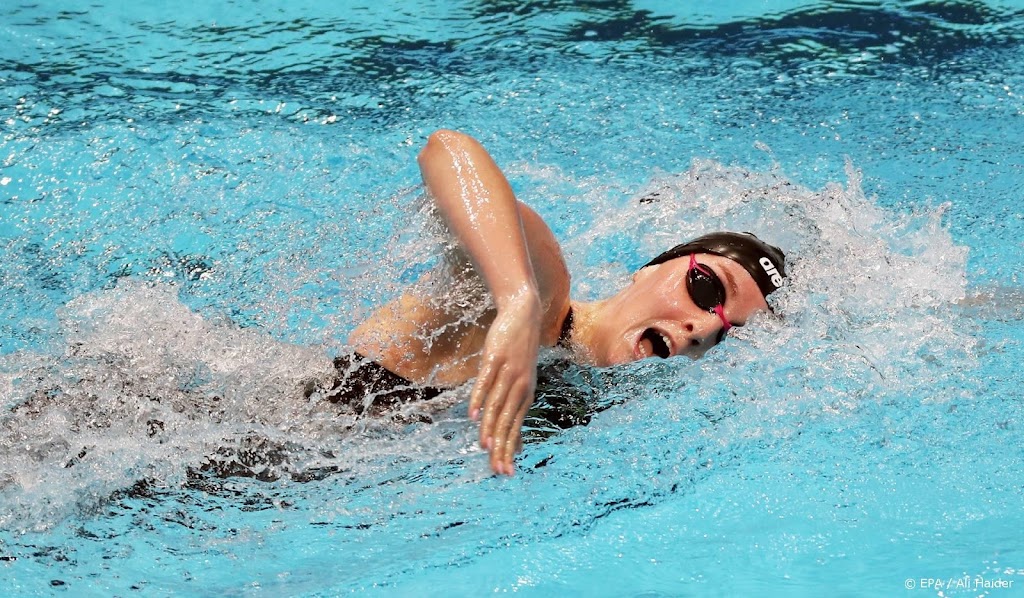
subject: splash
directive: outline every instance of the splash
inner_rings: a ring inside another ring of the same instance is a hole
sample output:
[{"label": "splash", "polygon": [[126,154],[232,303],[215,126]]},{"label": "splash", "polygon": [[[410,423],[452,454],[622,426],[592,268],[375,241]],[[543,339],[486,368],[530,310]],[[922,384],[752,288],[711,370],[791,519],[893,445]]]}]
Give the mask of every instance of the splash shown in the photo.
[{"label": "splash", "polygon": [[6,356],[0,365],[3,414],[0,418],[0,492],[3,496],[0,526],[44,527],[74,512],[92,510],[118,492],[140,483],[159,488],[180,487],[196,474],[241,475],[269,480],[292,476],[315,476],[318,471],[334,472],[347,466],[336,457],[341,439],[368,428],[322,397],[336,375],[326,351],[280,342],[260,330],[205,319],[182,304],[175,286],[149,284],[125,279],[114,289],[80,296],[60,310],[61,346],[53,355],[28,352]]},{"label": "splash", "polygon": [[[777,171],[759,173],[700,159],[684,174],[658,176],[639,194],[640,198],[616,209],[585,234],[571,242],[569,253],[586,256],[594,251],[620,259],[616,269],[587,268],[585,293],[604,295],[623,283],[631,270],[651,256],[687,239],[718,230],[750,231],[787,252],[787,285],[770,299],[777,316],[760,318],[752,326],[734,333],[742,341],[736,349],[766,355],[776,363],[834,376],[834,357],[858,370],[865,368],[849,385],[862,390],[872,382],[933,383],[944,376],[937,370],[934,378],[922,378],[922,366],[944,362],[973,364],[974,330],[962,322],[960,305],[966,297],[966,248],[955,244],[942,221],[947,205],[905,214],[884,210],[862,192],[860,172],[847,163],[847,184],[831,183],[818,192],[797,185]],[[629,253],[621,251],[623,236],[628,240]]]},{"label": "splash", "polygon": [[[797,185],[778,172],[755,172],[700,160],[681,175],[661,175],[627,201],[609,198],[609,187],[595,184],[579,201],[600,215],[564,244],[579,294],[600,295],[614,291],[640,262],[681,240],[722,228],[751,231],[787,250],[790,281],[773,299],[775,315],[758,317],[702,360],[648,361],[613,370],[573,370],[567,375],[596,391],[574,420],[587,428],[538,430],[521,459],[523,488],[553,512],[550,519],[528,525],[521,533],[578,533],[609,513],[691,489],[718,463],[730,462],[756,442],[781,443],[799,434],[807,417],[851,424],[865,405],[896,403],[907,406],[950,400],[966,383],[962,373],[974,360],[972,331],[959,323],[958,303],[965,296],[965,248],[955,245],[942,223],[943,208],[902,215],[884,210],[862,192],[859,173],[850,165],[847,182],[815,191]],[[473,427],[458,410],[445,411],[462,398],[457,392],[431,409],[432,421],[408,426],[364,426],[321,399],[333,373],[326,349],[282,343],[262,330],[202,317],[180,302],[178,287],[125,280],[114,289],[79,296],[60,311],[61,336],[51,353],[20,353],[3,358],[1,439],[0,526],[15,529],[46,528],[74,513],[90,512],[138,484],[172,493],[191,487],[216,492],[215,485],[195,485],[196,477],[244,475],[266,480],[317,479],[362,480],[360,492],[345,497],[342,509],[308,496],[315,508],[356,525],[390,524],[417,530],[460,523],[459,539],[487,538],[493,523],[470,514],[487,501],[488,484],[465,487],[485,476],[485,466],[473,467]],[[412,229],[426,231],[417,243],[392,245],[410,264],[397,273],[414,281],[430,263],[422,249],[444,247],[444,240],[429,232],[429,210],[421,208]],[[401,520],[381,506],[393,502],[396,482],[412,480],[429,485],[430,495],[405,489],[404,503],[447,516]],[[529,517],[517,507],[494,517],[507,523]],[[612,465],[625,457],[633,464],[627,473]],[[602,488],[594,497],[579,496],[589,488]]]}]

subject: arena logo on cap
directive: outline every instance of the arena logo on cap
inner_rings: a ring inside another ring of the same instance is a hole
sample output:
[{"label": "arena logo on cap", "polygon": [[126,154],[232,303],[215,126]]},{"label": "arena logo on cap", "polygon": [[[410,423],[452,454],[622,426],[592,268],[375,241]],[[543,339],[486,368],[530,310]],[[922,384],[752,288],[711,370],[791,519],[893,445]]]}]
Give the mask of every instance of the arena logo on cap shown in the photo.
[{"label": "arena logo on cap", "polygon": [[767,257],[761,257],[759,261],[760,264],[766,273],[771,277],[770,279],[774,286],[777,288],[781,287],[783,283],[783,278],[771,260]]}]

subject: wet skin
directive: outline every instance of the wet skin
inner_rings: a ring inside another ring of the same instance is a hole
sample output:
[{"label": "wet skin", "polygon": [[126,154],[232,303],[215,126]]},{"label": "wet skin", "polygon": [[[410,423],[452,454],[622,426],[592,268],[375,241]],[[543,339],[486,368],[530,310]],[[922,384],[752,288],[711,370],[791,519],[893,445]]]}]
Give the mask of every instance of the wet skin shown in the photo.
[{"label": "wet skin", "polygon": [[[717,315],[695,305],[686,287],[686,278],[689,267],[689,257],[681,257],[665,263],[641,269],[634,274],[632,283],[614,296],[595,304],[580,304],[578,308],[585,312],[590,328],[584,341],[591,362],[599,366],[615,365],[655,356],[662,357],[684,355],[696,359],[717,343],[724,325]],[[724,310],[726,319],[734,326],[744,325],[754,312],[767,310],[768,306],[755,281],[743,267],[728,258],[709,254],[696,254],[697,261],[711,269],[722,281],[726,291]]]},{"label": "wet skin", "polygon": [[[539,215],[518,201],[499,167],[476,139],[456,131],[442,130],[433,133],[418,157],[423,182],[443,224],[458,242],[454,253],[485,283],[494,307],[470,321],[462,313],[413,294],[404,294],[376,311],[353,331],[348,340],[352,348],[394,373],[420,384],[452,387],[474,379],[469,405],[470,417],[480,420],[480,445],[489,452],[493,472],[512,476],[514,456],[521,446],[521,426],[534,397],[538,350],[555,344],[571,304],[574,316],[570,344],[576,360],[602,367],[657,356],[685,355],[697,359],[719,340],[724,325],[718,315],[694,305],[686,286],[688,256],[638,270],[629,286],[608,299],[592,302],[571,302],[569,277],[557,240]],[[739,264],[719,256],[698,253],[698,261],[720,277],[725,287],[724,316],[732,325],[743,325],[754,312],[768,307],[752,277]]]}]

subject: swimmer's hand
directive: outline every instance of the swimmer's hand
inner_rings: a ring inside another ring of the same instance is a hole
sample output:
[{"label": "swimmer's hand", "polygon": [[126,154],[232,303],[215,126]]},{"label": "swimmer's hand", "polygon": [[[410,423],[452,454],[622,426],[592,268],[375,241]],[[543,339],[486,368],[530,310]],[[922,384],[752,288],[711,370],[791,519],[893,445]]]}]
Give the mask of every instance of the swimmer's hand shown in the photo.
[{"label": "swimmer's hand", "polygon": [[482,406],[483,412],[480,427],[480,446],[490,452],[490,468],[497,474],[513,475],[514,469],[513,462],[515,454],[521,446],[521,429],[527,412],[534,400],[541,320],[543,312],[537,292],[531,289],[518,294],[499,304],[497,315],[488,332],[481,359],[481,367],[471,394],[470,405],[470,418],[479,419]]},{"label": "swimmer's hand", "polygon": [[[474,419],[481,418],[480,443],[490,454],[490,464],[494,473],[512,475],[513,457],[520,444],[522,423],[533,400],[536,383],[536,367],[545,302],[550,305],[555,286],[564,282],[564,293],[568,293],[568,276],[552,234],[538,215],[518,202],[509,183],[493,159],[478,141],[465,134],[448,130],[440,130],[432,134],[418,158],[423,181],[443,221],[458,240],[459,250],[473,265],[475,271],[485,282],[497,308],[497,314],[490,326],[484,342],[477,379],[471,394],[470,414]],[[535,261],[539,264],[541,287],[533,267]]]}]

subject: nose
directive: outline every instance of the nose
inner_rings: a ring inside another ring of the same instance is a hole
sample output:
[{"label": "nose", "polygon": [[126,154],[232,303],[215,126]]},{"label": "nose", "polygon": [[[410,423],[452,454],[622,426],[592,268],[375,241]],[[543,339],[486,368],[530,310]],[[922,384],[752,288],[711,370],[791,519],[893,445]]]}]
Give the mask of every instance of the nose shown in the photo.
[{"label": "nose", "polygon": [[724,335],[724,327],[720,318],[715,314],[708,312],[701,312],[701,314],[692,316],[683,321],[684,337],[686,341],[685,346],[680,347],[681,353],[695,359],[700,357],[719,342]]}]

